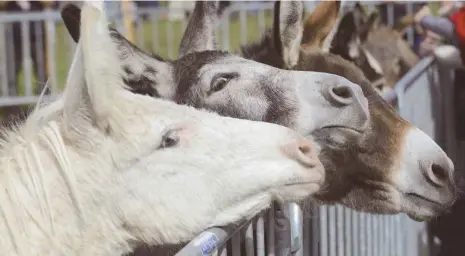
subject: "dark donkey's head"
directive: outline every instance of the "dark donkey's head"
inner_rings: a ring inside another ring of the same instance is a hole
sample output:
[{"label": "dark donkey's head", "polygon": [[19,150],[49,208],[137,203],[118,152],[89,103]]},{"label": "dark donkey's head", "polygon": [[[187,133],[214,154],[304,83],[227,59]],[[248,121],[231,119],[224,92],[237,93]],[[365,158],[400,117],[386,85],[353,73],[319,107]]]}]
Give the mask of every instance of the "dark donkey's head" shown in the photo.
[{"label": "dark donkey's head", "polygon": [[[300,43],[303,22],[300,18],[304,5],[299,1],[278,1],[275,5],[273,28],[268,30],[259,42],[241,47],[244,57],[281,68],[305,71],[333,73],[347,78],[351,81],[360,85],[369,102],[370,118],[370,126],[357,143],[346,144],[342,147],[335,147],[316,137],[323,147],[320,157],[327,171],[326,178],[327,187],[317,194],[316,199],[324,203],[341,203],[358,210],[380,213],[393,213],[404,212],[413,217],[428,218],[442,213],[450,207],[456,197],[456,188],[454,182],[454,165],[442,149],[426,134],[399,116],[379,95],[358,67],[337,55],[325,52],[317,47],[302,50],[294,46]],[[330,30],[321,22],[313,31],[306,31],[316,33],[312,40],[321,46]],[[322,17],[330,18],[333,14],[328,11]],[[187,31],[187,33],[199,33],[199,31]]]},{"label": "dark donkey's head", "polygon": [[419,61],[418,57],[413,51],[403,37],[407,28],[412,24],[413,20],[412,16],[405,16],[392,26],[381,25],[379,13],[374,11],[367,16],[360,4],[356,3],[352,9],[340,17],[339,16],[340,1],[333,1],[329,2],[322,2],[317,8],[326,8],[327,15],[323,16],[319,14],[318,10],[315,10],[305,21],[302,44],[305,48],[313,44],[311,39],[315,29],[321,31],[320,27],[332,28],[330,38],[325,39],[328,44],[329,52],[333,53],[353,62],[363,71],[366,77],[377,90],[384,91],[393,88],[398,81]]},{"label": "dark donkey's head", "polygon": [[[147,54],[129,42],[115,30],[110,28],[113,41],[117,46],[119,57],[124,70],[123,78],[130,89],[139,93],[172,100],[178,103],[211,110],[226,116],[245,119],[275,123],[292,128],[305,135],[309,135],[318,130],[317,136],[326,143],[339,147],[358,140],[368,126],[368,103],[360,87],[344,78],[333,74],[284,70],[243,58],[234,54],[218,50],[214,30],[218,2],[197,2],[191,21],[185,31],[199,31],[199,33],[186,33],[182,39],[179,59],[172,61],[165,61],[159,57]],[[62,16],[69,31],[76,42],[79,38],[80,9],[73,5],[67,5],[62,11]]]}]

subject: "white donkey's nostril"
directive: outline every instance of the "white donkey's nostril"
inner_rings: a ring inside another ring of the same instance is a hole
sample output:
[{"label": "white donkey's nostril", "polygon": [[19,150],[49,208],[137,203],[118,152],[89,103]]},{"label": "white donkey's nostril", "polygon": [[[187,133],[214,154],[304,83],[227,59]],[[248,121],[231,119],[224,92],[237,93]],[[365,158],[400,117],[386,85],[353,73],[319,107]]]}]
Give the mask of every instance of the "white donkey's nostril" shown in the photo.
[{"label": "white donkey's nostril", "polygon": [[297,146],[299,151],[304,157],[312,159],[316,159],[316,156],[313,151],[313,147],[312,142],[306,139],[302,139],[297,142]]},{"label": "white donkey's nostril", "polygon": [[286,146],[285,151],[287,155],[301,164],[307,167],[314,167],[318,164],[320,164],[319,158],[318,157],[313,147],[313,143],[309,140],[305,139],[300,139],[295,142]]}]

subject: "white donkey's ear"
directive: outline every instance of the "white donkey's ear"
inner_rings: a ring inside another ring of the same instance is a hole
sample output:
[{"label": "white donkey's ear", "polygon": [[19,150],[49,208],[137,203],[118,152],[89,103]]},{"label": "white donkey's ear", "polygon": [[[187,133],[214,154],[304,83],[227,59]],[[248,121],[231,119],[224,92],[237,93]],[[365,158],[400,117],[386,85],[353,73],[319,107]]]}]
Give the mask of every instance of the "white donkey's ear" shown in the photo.
[{"label": "white donkey's ear", "polygon": [[101,129],[118,133],[117,127],[121,127],[118,123],[124,119],[125,102],[121,96],[126,87],[121,78],[123,73],[117,53],[116,46],[111,38],[107,20],[103,8],[103,1],[86,1],[83,6],[81,16],[80,45],[82,53],[83,66],[86,89],[83,96],[88,103],[89,108],[93,121]]},{"label": "white donkey's ear", "polygon": [[216,26],[218,19],[219,1],[197,1],[194,8],[180,44],[179,57],[181,57],[189,53],[210,50],[214,50],[218,49],[216,30]]}]

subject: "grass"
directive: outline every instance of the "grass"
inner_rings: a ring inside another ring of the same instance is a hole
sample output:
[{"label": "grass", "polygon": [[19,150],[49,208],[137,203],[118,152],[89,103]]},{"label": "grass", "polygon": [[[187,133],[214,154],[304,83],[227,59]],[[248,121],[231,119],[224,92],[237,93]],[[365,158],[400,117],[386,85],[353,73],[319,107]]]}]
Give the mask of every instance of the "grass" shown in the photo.
[{"label": "grass", "polygon": [[[138,24],[141,30],[141,40],[135,43],[140,47],[148,52],[157,54],[164,58],[169,58],[171,52],[172,57],[176,58],[183,31],[183,22],[177,21],[160,20],[157,22],[142,21]],[[69,37],[64,24],[56,24],[56,33],[55,40],[56,46],[55,55],[56,71],[57,85],[61,90],[65,83],[66,77],[74,52],[73,42]],[[229,50],[238,51],[241,40],[241,28],[239,19],[233,19],[229,24],[229,42],[230,46]],[[247,17],[247,35],[244,41],[248,42],[259,39],[261,33],[259,30],[259,20],[257,15],[248,14]],[[24,95],[25,89],[24,74],[21,70],[19,77],[19,95]],[[272,20],[271,12],[265,12],[265,23],[266,27],[270,27]],[[222,38],[222,29],[220,29],[219,37],[221,45],[223,45]],[[169,34],[172,34],[172,40],[168,43]],[[137,39],[137,31],[134,36]]]}]

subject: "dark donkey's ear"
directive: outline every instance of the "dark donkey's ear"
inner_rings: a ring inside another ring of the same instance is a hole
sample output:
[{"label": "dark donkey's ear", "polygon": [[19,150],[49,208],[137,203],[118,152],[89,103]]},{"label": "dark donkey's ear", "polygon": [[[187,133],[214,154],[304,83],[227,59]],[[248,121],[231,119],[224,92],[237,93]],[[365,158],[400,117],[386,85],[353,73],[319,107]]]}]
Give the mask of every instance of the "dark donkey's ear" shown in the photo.
[{"label": "dark donkey's ear", "polygon": [[380,16],[378,12],[377,11],[373,11],[369,16],[365,22],[364,22],[359,31],[359,36],[362,42],[368,39],[370,34],[374,32],[379,28],[380,20]]},{"label": "dark donkey's ear", "polygon": [[65,26],[73,40],[77,43],[79,41],[80,33],[80,31],[81,9],[75,5],[73,4],[66,4],[62,10],[61,11],[61,16],[64,22]]},{"label": "dark donkey's ear", "polygon": [[312,12],[305,20],[303,33],[302,44],[303,47],[312,47],[321,48],[325,40],[336,25],[339,15],[341,3],[340,1],[321,1],[317,6]]},{"label": "dark donkey's ear", "polygon": [[364,30],[370,27],[366,25],[366,15],[361,5],[357,2],[352,10],[345,13],[335,29],[335,32],[330,43],[330,52],[341,56],[347,59],[356,59],[359,55],[359,46],[362,42],[361,35],[365,33]]},{"label": "dark donkey's ear", "polygon": [[218,19],[219,1],[196,1],[194,9],[192,13],[180,44],[179,54],[178,58],[190,53],[218,49],[216,30],[216,26]]},{"label": "dark donkey's ear", "polygon": [[276,47],[284,63],[284,68],[290,69],[298,63],[301,43],[303,34],[303,26],[304,8],[303,1],[276,1],[274,8],[273,35],[273,39]]}]

